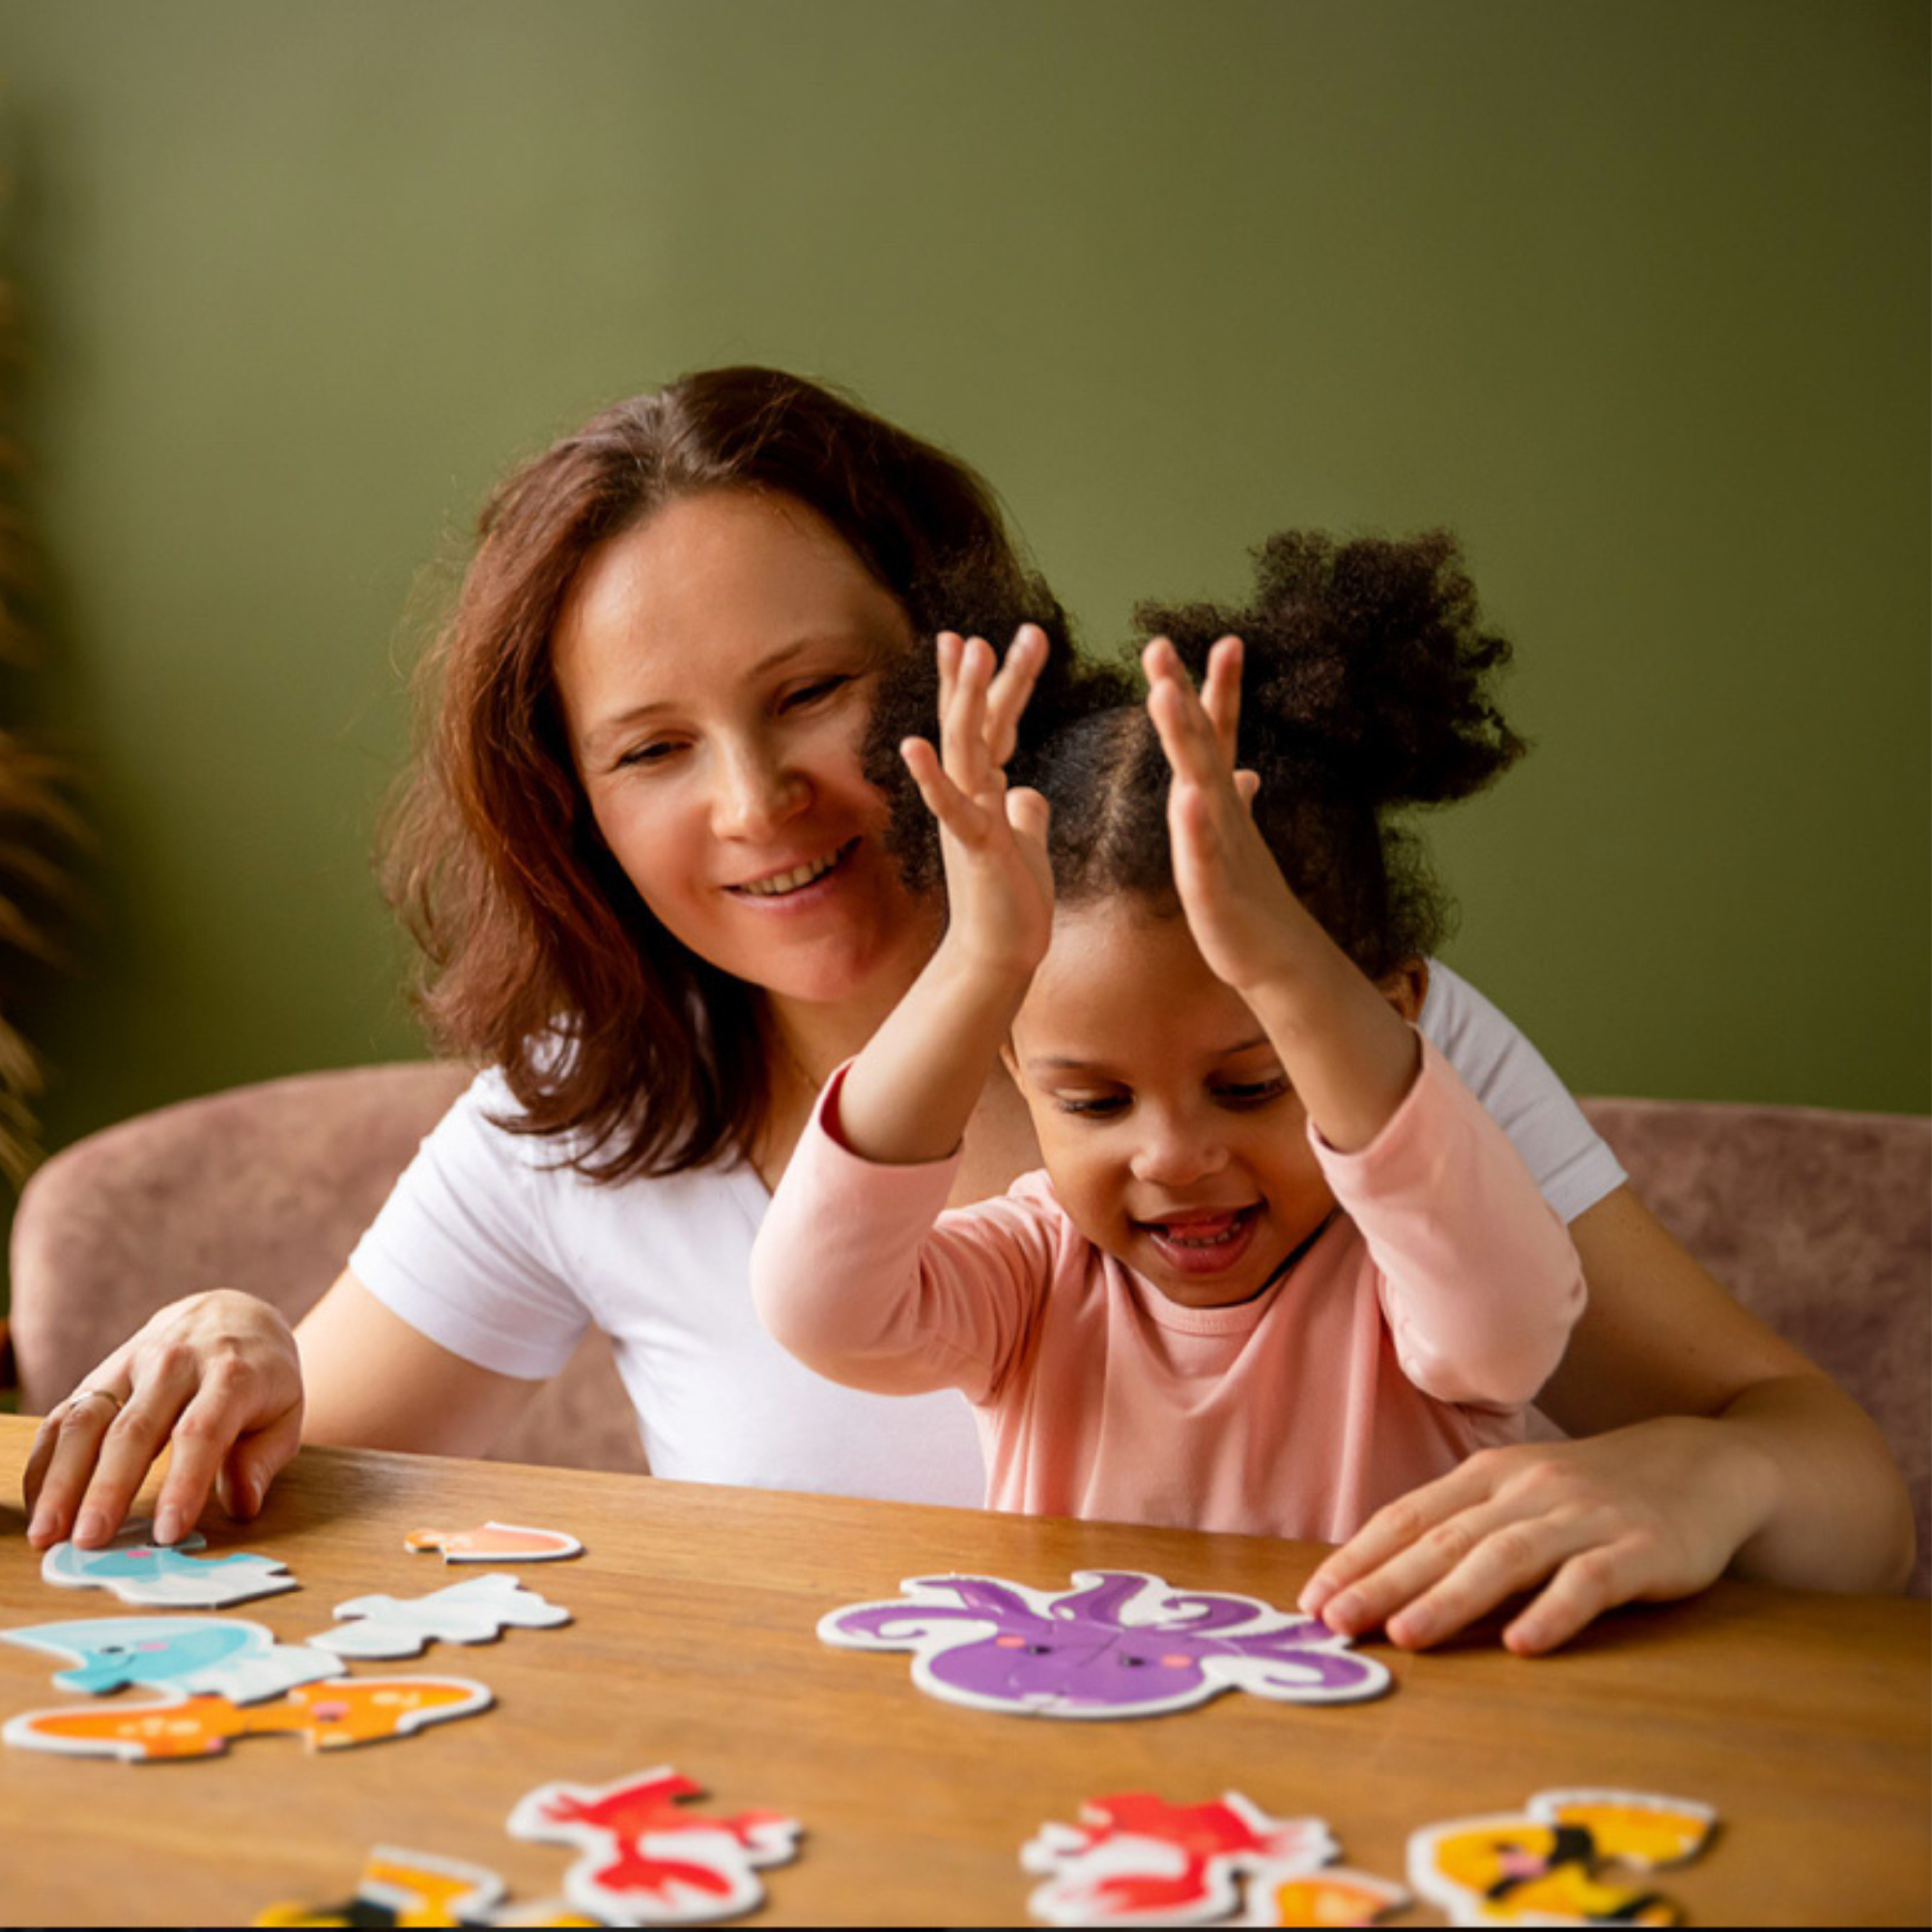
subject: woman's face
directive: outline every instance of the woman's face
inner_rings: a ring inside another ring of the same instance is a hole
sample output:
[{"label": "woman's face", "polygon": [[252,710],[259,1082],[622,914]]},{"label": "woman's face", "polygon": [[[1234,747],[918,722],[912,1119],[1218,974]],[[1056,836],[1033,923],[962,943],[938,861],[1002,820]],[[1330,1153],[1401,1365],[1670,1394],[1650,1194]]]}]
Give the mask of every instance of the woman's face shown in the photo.
[{"label": "woman's face", "polygon": [[922,966],[934,939],[933,915],[907,895],[884,847],[885,803],[863,778],[861,753],[879,668],[913,642],[906,613],[822,519],[791,497],[724,490],[675,501],[594,552],[574,582],[553,639],[554,672],[578,771],[603,838],[640,895],[668,931],[703,959],[778,996],[812,1003],[895,995]]}]

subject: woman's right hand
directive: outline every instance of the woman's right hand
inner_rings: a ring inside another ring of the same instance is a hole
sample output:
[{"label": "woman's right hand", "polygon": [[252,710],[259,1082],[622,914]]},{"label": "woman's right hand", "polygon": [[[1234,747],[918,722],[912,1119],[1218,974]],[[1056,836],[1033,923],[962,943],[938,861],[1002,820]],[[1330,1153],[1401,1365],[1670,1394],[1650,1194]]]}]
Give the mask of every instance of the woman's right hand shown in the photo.
[{"label": "woman's right hand", "polygon": [[243,1520],[257,1514],[272,1481],[299,1447],[304,1404],[300,1362],[292,1329],[278,1311],[255,1297],[228,1289],[187,1296],[161,1309],[130,1340],[100,1362],[45,1418],[31,1449],[24,1476],[29,1543],[42,1549],[68,1538],[86,1548],[101,1547],[113,1537],[156,1459],[172,1445],[170,1464],[156,1500],[155,1541],[172,1545],[196,1524],[213,1490],[230,1515]]}]

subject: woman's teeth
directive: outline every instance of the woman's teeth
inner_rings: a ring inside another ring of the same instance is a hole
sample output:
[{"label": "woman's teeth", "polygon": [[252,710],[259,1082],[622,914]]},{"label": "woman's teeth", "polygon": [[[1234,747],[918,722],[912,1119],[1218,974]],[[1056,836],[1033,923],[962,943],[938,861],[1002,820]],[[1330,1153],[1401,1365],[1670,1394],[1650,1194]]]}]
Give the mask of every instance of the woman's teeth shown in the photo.
[{"label": "woman's teeth", "polygon": [[756,881],[745,883],[733,890],[755,896],[781,896],[802,889],[822,877],[835,867],[851,848],[849,844],[841,847],[821,861],[800,866],[786,872]]}]

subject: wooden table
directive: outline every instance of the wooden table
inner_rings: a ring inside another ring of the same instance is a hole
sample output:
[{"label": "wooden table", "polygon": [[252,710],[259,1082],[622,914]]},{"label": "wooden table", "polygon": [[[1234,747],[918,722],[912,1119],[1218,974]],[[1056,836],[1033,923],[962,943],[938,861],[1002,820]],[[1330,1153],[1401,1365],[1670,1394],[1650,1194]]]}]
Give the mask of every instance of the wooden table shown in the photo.
[{"label": "wooden table", "polygon": [[[1290,1605],[1318,1547],[368,1453],[306,1451],[284,1475],[257,1524],[203,1523],[213,1550],[252,1548],[287,1560],[303,1587],[233,1609],[295,1642],[324,1628],[336,1602],[372,1591],[410,1596],[478,1572],[403,1550],[410,1529],[498,1520],[570,1529],[588,1546],[583,1558],[525,1568],[524,1580],[575,1612],[572,1626],[353,1670],[471,1676],[494,1688],[496,1709],[391,1743],[317,1755],[294,1738],[242,1739],[222,1759],[145,1766],[0,1749],[0,1918],[10,1923],[244,1923],[272,1903],[344,1900],[375,1845],[393,1844],[493,1867],[524,1902],[556,1897],[569,1850],[509,1838],[503,1823],[520,1795],[552,1779],[597,1784],[668,1763],[707,1786],[709,1809],[777,1808],[806,1823],[803,1856],[766,1873],[770,1923],[1028,1923],[1019,1847],[1048,1820],[1073,1821],[1083,1800],[1136,1788],[1193,1803],[1236,1788],[1272,1814],[1327,1818],[1350,1865],[1401,1879],[1409,1830],[1452,1816],[1510,1809],[1547,1786],[1614,1786],[1702,1799],[1721,1814],[1720,1835],[1701,1860],[1661,1880],[1694,1923],[1925,1923],[1932,1915],[1932,1738],[1927,1604],[1721,1585],[1692,1603],[1624,1613],[1561,1654],[1530,1662],[1481,1641],[1416,1658],[1364,1645],[1393,1668],[1395,1691],[1373,1704],[1293,1707],[1233,1691],[1193,1712],[1123,1722],[1057,1722],[964,1709],[916,1692],[905,1657],[833,1650],[813,1631],[828,1608],[895,1594],[901,1578],[956,1569],[1060,1590],[1077,1569],[1132,1569]],[[123,1611],[106,1595],[48,1588],[23,1538],[17,1482],[33,1425],[0,1416],[0,1627]],[[51,1687],[52,1657],[0,1643],[0,1715],[88,1701]],[[1440,1922],[1417,1906],[1400,1923]]]}]

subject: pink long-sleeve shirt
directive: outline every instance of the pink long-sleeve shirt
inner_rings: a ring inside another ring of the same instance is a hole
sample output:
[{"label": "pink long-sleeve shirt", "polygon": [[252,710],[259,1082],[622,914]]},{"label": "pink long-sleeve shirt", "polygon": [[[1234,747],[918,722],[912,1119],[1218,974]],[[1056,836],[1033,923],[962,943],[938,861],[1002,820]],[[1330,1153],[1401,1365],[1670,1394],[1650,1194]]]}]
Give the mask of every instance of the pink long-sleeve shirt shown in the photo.
[{"label": "pink long-sleeve shirt", "polygon": [[1028,1174],[998,1199],[942,1212],[957,1161],[886,1167],[854,1156],[825,1124],[842,1074],[831,1083],[781,1183],[753,1253],[757,1310],[776,1339],[824,1376],[861,1389],[905,1394],[956,1386],[975,1406],[986,1456],[988,1506],[1017,1512],[1343,1541],[1383,1503],[1453,1467],[1477,1448],[1522,1439],[1523,1411],[1559,1359],[1585,1298],[1580,1266],[1568,1236],[1506,1137],[1434,1047],[1425,1042],[1420,1075],[1373,1143],[1347,1155],[1309,1136],[1341,1210],[1292,1269],[1248,1303],[1211,1310],[1183,1307],[1083,1237],[1060,1207],[1045,1173]]}]

